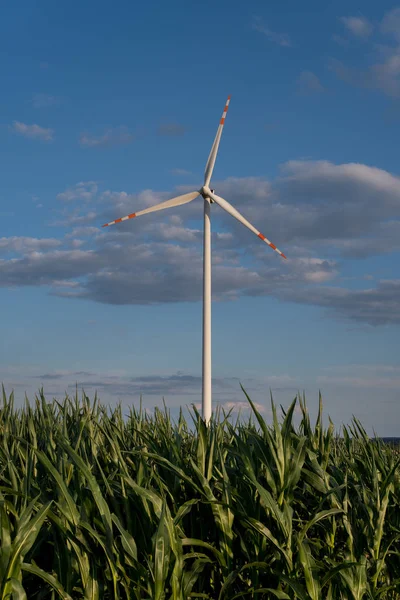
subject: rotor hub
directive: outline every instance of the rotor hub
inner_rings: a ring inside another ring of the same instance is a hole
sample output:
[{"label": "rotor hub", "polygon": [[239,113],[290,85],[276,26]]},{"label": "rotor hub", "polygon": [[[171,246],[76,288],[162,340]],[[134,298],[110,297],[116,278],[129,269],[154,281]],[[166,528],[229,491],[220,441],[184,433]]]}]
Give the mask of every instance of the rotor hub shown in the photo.
[{"label": "rotor hub", "polygon": [[203,186],[200,192],[204,199],[208,198],[211,204],[216,202],[211,198],[209,196],[209,192],[214,193],[215,193],[215,190],[207,187]]}]

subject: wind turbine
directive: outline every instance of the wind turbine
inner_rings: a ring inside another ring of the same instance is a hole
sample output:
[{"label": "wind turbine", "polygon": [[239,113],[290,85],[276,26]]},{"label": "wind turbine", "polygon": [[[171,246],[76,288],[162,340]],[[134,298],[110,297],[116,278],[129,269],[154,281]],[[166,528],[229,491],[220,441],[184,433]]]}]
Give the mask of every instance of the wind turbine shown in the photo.
[{"label": "wind turbine", "polygon": [[203,343],[202,366],[202,417],[207,424],[211,418],[212,408],[211,381],[211,240],[210,217],[210,204],[216,203],[254,233],[280,255],[286,259],[285,255],[234,208],[231,204],[221,197],[215,194],[209,186],[215,163],[219,145],[230,101],[230,96],[228,96],[211,150],[206,165],[203,185],[200,190],[191,192],[171,199],[153,206],[107,223],[103,227],[115,224],[149,213],[186,204],[201,196],[204,200],[204,223],[203,246]]}]

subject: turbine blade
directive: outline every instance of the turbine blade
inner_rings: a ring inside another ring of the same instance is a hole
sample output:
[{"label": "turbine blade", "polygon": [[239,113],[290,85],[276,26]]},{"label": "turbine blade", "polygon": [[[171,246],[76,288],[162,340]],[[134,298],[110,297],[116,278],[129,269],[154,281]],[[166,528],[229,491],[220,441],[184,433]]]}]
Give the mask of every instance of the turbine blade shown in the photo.
[{"label": "turbine blade", "polygon": [[216,158],[221,137],[224,124],[230,101],[231,96],[228,96],[216,135],[213,145],[210,152],[206,166],[205,173],[204,186],[208,186],[210,182]]},{"label": "turbine blade", "polygon": [[200,195],[200,193],[196,191],[179,196],[158,204],[137,212],[136,213],[132,213],[126,216],[105,224],[101,227],[109,226],[130,219],[149,213],[173,207],[182,205],[190,202]]},{"label": "turbine blade", "polygon": [[254,233],[263,241],[284,258],[287,258],[276,246],[261,233],[248,221],[228,202],[222,198],[210,191],[206,194],[230,214]]}]

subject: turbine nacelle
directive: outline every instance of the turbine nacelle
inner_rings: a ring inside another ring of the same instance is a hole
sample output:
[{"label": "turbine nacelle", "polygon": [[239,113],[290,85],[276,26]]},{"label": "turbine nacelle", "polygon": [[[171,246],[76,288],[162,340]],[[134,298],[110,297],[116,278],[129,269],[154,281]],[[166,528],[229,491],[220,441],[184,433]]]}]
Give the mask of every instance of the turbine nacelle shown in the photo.
[{"label": "turbine nacelle", "polygon": [[210,202],[211,203],[215,203],[215,201],[211,198],[211,194],[215,193],[215,190],[211,189],[207,186],[202,186],[201,190],[199,190],[200,193],[204,199],[208,199]]}]

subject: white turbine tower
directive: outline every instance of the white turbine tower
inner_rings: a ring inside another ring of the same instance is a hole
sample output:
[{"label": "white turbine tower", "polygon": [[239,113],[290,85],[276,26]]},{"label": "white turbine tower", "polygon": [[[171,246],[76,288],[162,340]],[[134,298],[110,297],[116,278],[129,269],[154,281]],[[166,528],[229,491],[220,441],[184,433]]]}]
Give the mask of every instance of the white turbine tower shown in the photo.
[{"label": "white turbine tower", "polygon": [[205,170],[204,183],[200,190],[191,192],[174,198],[143,210],[128,215],[103,225],[105,227],[149,213],[182,205],[190,202],[199,196],[204,198],[204,225],[203,248],[203,345],[202,368],[202,417],[207,424],[211,418],[212,408],[211,381],[211,241],[210,218],[210,203],[216,203],[249,229],[284,258],[287,257],[248,221],[228,202],[216,194],[209,186],[215,163],[224,124],[230,101],[230,95],[227,100],[219,125],[214,142],[209,155]]}]

